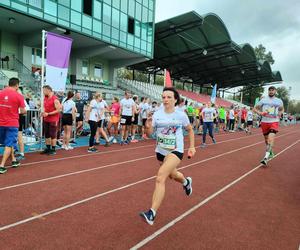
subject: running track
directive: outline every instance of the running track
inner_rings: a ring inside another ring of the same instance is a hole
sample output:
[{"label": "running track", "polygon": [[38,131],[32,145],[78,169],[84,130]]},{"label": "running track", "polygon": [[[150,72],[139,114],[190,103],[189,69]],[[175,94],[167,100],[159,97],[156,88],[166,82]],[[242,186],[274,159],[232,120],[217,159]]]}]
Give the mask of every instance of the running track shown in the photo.
[{"label": "running track", "polygon": [[[9,169],[8,173],[0,176],[0,223],[1,249],[177,249],[298,249],[300,242],[300,156],[300,126],[282,127],[277,137],[275,149],[276,157],[270,161],[268,168],[263,168],[258,164],[264,153],[265,146],[260,131],[256,129],[251,136],[241,133],[217,135],[218,143],[203,149],[197,148],[196,156],[190,160],[184,159],[180,167],[185,175],[193,177],[193,196],[186,197],[180,185],[171,181],[167,183],[165,199],[153,226],[146,225],[137,214],[150,206],[158,164],[154,156],[154,142],[148,141],[122,147],[115,145],[109,148],[100,148],[101,152],[94,154],[86,154],[86,148],[78,148],[72,151],[58,151],[57,155],[52,157],[42,156],[38,154],[28,154],[21,169]],[[196,144],[200,145],[200,136],[196,136]]]}]

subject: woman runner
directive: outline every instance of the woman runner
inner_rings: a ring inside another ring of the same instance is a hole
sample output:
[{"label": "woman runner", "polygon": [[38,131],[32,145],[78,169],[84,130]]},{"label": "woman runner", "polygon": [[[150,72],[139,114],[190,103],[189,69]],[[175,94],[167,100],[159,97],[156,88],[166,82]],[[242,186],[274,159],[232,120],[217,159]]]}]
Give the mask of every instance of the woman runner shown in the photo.
[{"label": "woman runner", "polygon": [[184,147],[183,127],[188,131],[189,142],[188,156],[191,157],[195,155],[194,139],[194,135],[192,127],[186,114],[182,112],[175,110],[175,106],[178,104],[180,97],[178,92],[172,87],[164,88],[162,96],[164,108],[158,110],[153,116],[149,115],[145,125],[147,135],[150,136],[155,129],[157,136],[157,144],[155,152],[156,152],[157,159],[161,164],[156,179],[155,189],[153,195],[151,208],[148,211],[140,213],[141,216],[148,224],[153,225],[157,210],[158,210],[164,198],[165,192],[165,184],[168,177],[182,184],[185,192],[188,197],[192,194],[192,177],[186,177],[176,169],[183,159]]}]

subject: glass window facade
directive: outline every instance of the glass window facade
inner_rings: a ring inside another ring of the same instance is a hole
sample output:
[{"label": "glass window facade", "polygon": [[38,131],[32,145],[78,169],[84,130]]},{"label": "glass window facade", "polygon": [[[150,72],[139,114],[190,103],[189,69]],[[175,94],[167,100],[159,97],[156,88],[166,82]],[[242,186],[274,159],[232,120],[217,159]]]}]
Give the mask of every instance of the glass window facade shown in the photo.
[{"label": "glass window facade", "polygon": [[[7,0],[5,1],[0,1],[0,5],[11,8],[16,11],[24,13],[58,25],[93,37],[113,44],[114,45],[149,57],[153,56],[155,0],[92,0],[92,16],[83,13],[84,4],[84,0]],[[128,20],[134,20],[133,34],[128,32]]]}]

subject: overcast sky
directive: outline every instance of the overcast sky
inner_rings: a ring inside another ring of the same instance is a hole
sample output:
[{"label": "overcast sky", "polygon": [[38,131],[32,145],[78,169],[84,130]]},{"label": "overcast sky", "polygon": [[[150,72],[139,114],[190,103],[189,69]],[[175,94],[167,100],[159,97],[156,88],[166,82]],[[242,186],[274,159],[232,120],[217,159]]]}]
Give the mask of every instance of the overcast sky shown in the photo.
[{"label": "overcast sky", "polygon": [[202,15],[209,13],[215,13],[223,20],[231,36],[232,40],[239,44],[249,43],[254,47],[261,43],[265,46],[267,50],[272,52],[275,63],[271,66],[273,71],[279,70],[284,81],[284,85],[276,85],[281,86],[292,87],[291,94],[292,99],[300,100],[300,0],[268,0],[264,1],[258,0],[244,0],[246,1],[233,0],[156,0],[156,22],[164,20],[193,10]]}]

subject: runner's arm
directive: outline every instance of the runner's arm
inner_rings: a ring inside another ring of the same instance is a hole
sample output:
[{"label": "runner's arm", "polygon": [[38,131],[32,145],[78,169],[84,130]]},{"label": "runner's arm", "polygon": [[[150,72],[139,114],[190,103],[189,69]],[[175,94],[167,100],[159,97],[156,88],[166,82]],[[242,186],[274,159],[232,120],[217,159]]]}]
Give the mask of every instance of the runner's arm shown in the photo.
[{"label": "runner's arm", "polygon": [[86,111],[85,118],[86,121],[90,120],[89,119],[90,114],[92,107],[89,105]]},{"label": "runner's arm", "polygon": [[146,121],[145,126],[145,132],[148,137],[150,137],[153,133],[154,127],[153,129],[152,123],[152,119],[153,119],[151,114],[149,114]]},{"label": "runner's arm", "polygon": [[263,112],[261,112],[261,106],[260,105],[256,105],[253,109],[253,112],[257,113],[257,114],[262,116]]},{"label": "runner's arm", "polygon": [[194,156],[196,152],[195,147],[195,142],[193,128],[191,125],[192,124],[190,124],[185,127],[186,131],[187,129],[189,139],[189,143],[188,156],[190,157]]},{"label": "runner's arm", "polygon": [[281,116],[284,112],[284,107],[282,106],[281,105],[278,109],[279,113],[278,111],[278,116],[280,119]]}]

